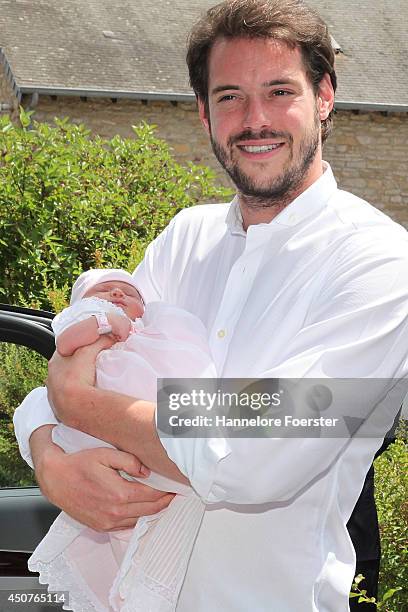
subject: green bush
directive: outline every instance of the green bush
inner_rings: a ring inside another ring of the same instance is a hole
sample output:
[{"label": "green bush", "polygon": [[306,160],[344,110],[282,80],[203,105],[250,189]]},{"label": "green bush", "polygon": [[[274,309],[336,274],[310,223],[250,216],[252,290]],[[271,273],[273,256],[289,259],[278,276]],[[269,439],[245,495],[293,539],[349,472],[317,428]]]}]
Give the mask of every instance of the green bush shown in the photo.
[{"label": "green bush", "polygon": [[400,430],[398,439],[375,462],[375,492],[380,528],[382,553],[379,600],[389,588],[401,587],[402,590],[397,593],[389,600],[387,609],[391,612],[400,612],[408,609],[408,444],[405,436],[406,430],[406,423]]},{"label": "green bush", "polygon": [[[60,311],[65,305],[70,287],[80,272],[91,267],[120,267],[132,271],[142,257],[146,246],[167,224],[178,211],[201,202],[224,199],[230,195],[229,191],[216,185],[213,172],[207,168],[189,164],[186,168],[175,161],[167,144],[155,137],[154,126],[143,124],[133,128],[135,138],[123,139],[117,136],[109,140],[91,136],[87,128],[56,119],[54,126],[31,121],[30,113],[20,111],[20,126],[14,125],[8,116],[0,117],[0,301]],[[26,349],[0,344],[0,486],[30,484],[33,474],[21,463],[13,433],[12,418],[14,410],[28,392],[44,380],[46,369],[42,359]]]},{"label": "green bush", "polygon": [[167,144],[154,136],[154,127],[144,124],[133,128],[135,135],[133,139],[91,137],[87,128],[56,119],[55,126],[31,121],[30,115],[21,110],[21,127],[15,126],[7,116],[0,118],[0,280],[0,302],[27,304],[31,302],[44,308],[50,308],[49,290],[67,290],[81,271],[93,267],[121,267],[131,271],[140,260],[148,243],[166,226],[175,213],[198,202],[225,199],[229,191],[215,185],[214,174],[210,169],[189,164],[186,168],[175,161]]},{"label": "green bush", "polygon": [[0,487],[13,486],[28,486],[34,483],[33,473],[20,457],[12,423],[14,411],[24,398],[33,388],[42,384],[47,374],[47,361],[37,353],[25,347],[0,342]]}]

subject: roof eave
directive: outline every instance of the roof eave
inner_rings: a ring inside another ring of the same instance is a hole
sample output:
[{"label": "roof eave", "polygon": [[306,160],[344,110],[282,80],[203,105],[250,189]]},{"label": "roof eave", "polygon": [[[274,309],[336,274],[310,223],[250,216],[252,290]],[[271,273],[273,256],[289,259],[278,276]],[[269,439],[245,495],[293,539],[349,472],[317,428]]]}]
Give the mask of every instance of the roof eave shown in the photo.
[{"label": "roof eave", "polygon": [[0,61],[4,66],[4,72],[7,79],[13,91],[13,92],[17,99],[18,103],[22,102],[21,101],[22,92],[18,86],[13,74],[11,67],[9,63],[2,47],[0,47]]},{"label": "roof eave", "polygon": [[336,100],[335,105],[336,110],[355,110],[375,112],[391,112],[395,113],[400,112],[408,112],[408,104],[398,104],[380,103],[376,103],[365,101],[344,101]]},{"label": "roof eave", "polygon": [[22,94],[30,94],[63,96],[80,97],[129,99],[144,100],[161,100],[187,102],[191,102],[195,101],[195,95],[192,93],[173,92],[137,91],[111,90],[74,88],[54,87],[32,86],[21,86],[19,89]]}]

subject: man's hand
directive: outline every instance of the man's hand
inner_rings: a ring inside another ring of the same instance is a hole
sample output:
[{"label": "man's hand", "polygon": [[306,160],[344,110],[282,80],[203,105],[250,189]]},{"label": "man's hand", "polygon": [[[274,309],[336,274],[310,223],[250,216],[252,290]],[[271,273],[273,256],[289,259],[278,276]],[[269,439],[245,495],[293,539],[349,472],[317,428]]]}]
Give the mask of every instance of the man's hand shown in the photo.
[{"label": "man's hand", "polygon": [[30,442],[38,483],[45,496],[54,504],[78,521],[98,531],[118,530],[133,527],[140,516],[154,514],[167,507],[174,495],[153,489],[140,483],[127,481],[118,474],[117,470],[122,470],[133,476],[140,477],[140,462],[132,455],[124,452],[106,448],[87,450],[72,454],[67,454],[51,441],[52,426],[45,426],[38,429],[32,434]]},{"label": "man's hand", "polygon": [[48,395],[52,407],[58,419],[66,425],[87,433],[108,442],[117,448],[137,456],[148,468],[178,482],[190,484],[188,479],[168,456],[161,442],[156,428],[154,403],[112,391],[96,388],[94,384],[95,372],[95,360],[100,351],[109,346],[113,342],[103,335],[95,344],[78,349],[71,357],[62,357],[55,353],[49,364]]}]

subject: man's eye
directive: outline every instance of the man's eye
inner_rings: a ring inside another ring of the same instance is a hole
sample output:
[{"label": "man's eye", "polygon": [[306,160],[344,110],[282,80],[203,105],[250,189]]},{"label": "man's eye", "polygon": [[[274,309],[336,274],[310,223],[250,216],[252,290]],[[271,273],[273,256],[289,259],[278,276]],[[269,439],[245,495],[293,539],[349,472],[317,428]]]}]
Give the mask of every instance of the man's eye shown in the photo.
[{"label": "man's eye", "polygon": [[223,96],[218,100],[218,102],[222,102],[229,101],[236,99],[236,96],[232,94],[228,94]]},{"label": "man's eye", "polygon": [[275,96],[283,96],[288,95],[291,93],[288,91],[284,90],[280,89],[282,90],[276,90],[272,92],[272,95]]}]

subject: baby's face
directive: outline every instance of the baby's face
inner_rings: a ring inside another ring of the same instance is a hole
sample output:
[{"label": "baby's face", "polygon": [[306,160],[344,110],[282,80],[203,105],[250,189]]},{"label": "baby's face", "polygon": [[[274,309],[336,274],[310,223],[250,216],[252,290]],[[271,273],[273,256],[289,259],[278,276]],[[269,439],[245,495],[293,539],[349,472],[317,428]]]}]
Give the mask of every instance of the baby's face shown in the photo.
[{"label": "baby's face", "polygon": [[96,297],[107,300],[121,308],[129,318],[133,320],[142,316],[144,312],[144,307],[142,298],[136,288],[126,282],[120,281],[107,281],[98,284],[92,287],[88,291],[83,297]]}]

